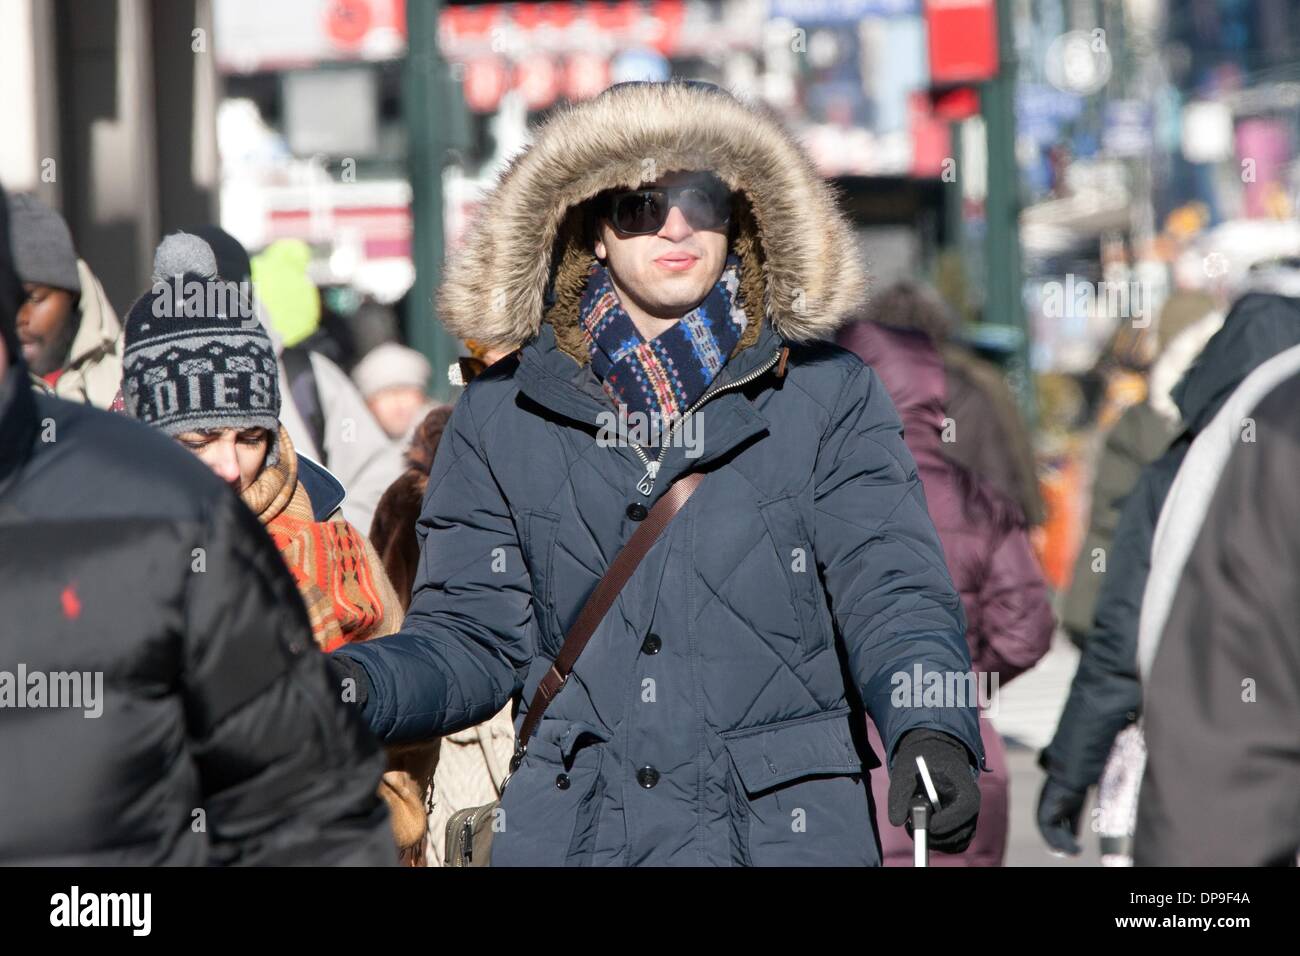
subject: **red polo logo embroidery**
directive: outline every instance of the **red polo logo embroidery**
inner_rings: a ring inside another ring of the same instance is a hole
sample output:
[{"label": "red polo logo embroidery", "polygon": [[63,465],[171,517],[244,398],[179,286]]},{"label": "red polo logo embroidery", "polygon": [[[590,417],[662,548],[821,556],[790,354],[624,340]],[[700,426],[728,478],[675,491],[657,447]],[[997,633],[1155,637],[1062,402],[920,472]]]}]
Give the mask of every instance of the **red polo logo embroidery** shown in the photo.
[{"label": "red polo logo embroidery", "polygon": [[75,583],[69,583],[63,590],[61,594],[61,599],[62,609],[65,617],[71,620],[77,619],[81,612],[81,603],[75,591]]}]

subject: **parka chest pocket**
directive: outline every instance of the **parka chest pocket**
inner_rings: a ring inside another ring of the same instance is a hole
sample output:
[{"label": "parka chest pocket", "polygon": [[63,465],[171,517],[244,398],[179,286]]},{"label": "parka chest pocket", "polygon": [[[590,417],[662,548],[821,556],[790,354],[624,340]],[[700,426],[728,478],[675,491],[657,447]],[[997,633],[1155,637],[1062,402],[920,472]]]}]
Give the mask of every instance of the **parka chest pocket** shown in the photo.
[{"label": "parka chest pocket", "polygon": [[560,516],[553,512],[537,510],[525,510],[520,512],[517,524],[520,536],[520,542],[531,583],[534,614],[538,626],[541,643],[538,651],[553,657],[558,653],[562,640],[555,604],[554,585],[554,555]]},{"label": "parka chest pocket", "polygon": [[802,515],[798,495],[790,494],[757,504],[789,585],[793,609],[799,623],[805,659],[830,646],[831,628],[819,574],[816,567],[812,535],[809,524]]}]

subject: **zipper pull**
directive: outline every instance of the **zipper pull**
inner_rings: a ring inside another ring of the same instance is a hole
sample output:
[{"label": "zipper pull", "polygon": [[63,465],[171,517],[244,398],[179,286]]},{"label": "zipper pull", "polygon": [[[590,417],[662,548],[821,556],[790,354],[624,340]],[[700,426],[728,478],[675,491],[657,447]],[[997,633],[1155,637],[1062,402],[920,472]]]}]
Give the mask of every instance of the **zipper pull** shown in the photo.
[{"label": "zipper pull", "polygon": [[647,470],[637,485],[637,489],[642,495],[649,496],[653,490],[660,464],[658,461],[649,461],[647,464]]}]

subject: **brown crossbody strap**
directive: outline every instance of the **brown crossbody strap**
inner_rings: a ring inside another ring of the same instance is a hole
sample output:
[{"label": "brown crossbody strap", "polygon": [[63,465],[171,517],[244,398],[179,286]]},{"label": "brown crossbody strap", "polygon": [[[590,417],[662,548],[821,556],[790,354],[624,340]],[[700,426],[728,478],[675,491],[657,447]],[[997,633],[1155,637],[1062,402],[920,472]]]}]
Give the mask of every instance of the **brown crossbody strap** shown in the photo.
[{"label": "brown crossbody strap", "polygon": [[511,768],[516,770],[526,750],[528,742],[540,723],[545,709],[563,687],[579,656],[620,593],[645,556],[704,479],[703,473],[694,472],[678,480],[651,509],[646,518],[617,555],[587,600],[567,635],[558,655],[537,688],[518,737]]}]

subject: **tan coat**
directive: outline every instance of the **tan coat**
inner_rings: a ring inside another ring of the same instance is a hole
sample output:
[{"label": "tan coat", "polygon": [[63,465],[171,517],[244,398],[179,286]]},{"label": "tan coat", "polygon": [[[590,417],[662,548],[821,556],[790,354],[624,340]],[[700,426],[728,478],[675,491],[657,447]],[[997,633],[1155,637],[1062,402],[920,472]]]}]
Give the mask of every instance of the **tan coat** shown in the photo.
[{"label": "tan coat", "polygon": [[52,390],[57,397],[106,409],[111,405],[122,383],[123,327],[99,281],[84,261],[78,260],[77,266],[82,289],[78,309],[78,329],[72,341],[66,366]]}]

